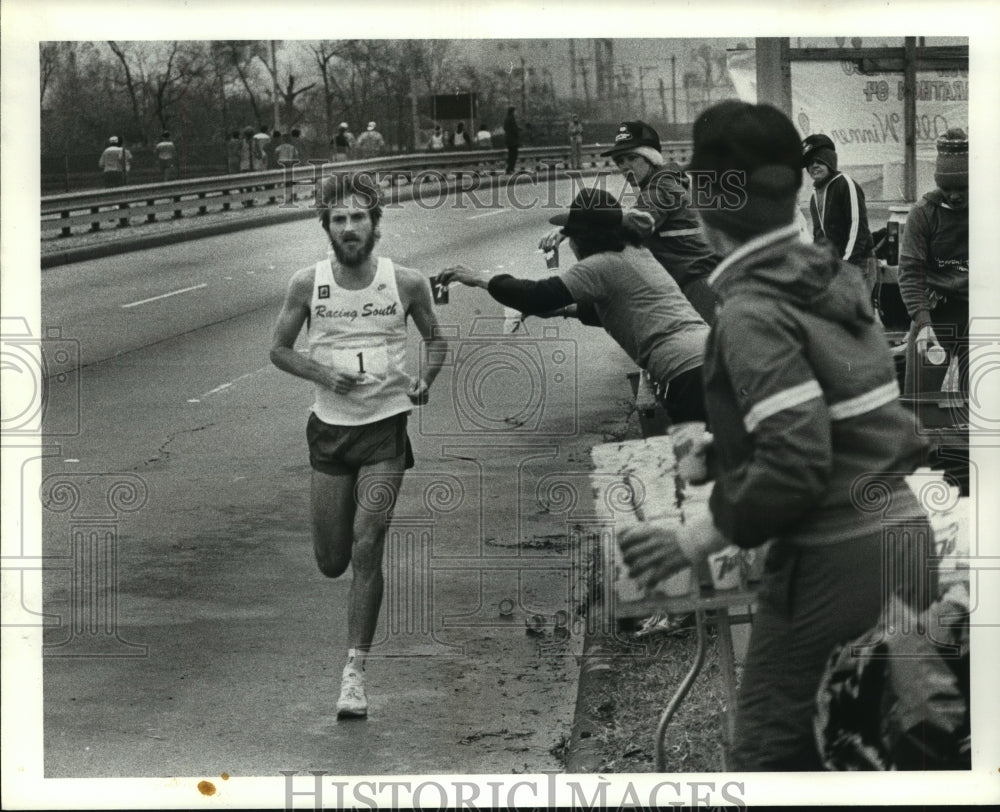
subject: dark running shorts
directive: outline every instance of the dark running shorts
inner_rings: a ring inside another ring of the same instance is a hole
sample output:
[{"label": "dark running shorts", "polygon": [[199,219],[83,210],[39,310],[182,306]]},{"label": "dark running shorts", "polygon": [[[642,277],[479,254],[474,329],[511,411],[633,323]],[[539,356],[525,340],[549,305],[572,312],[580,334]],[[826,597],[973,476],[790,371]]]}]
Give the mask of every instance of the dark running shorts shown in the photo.
[{"label": "dark running shorts", "polygon": [[307,435],[311,467],[319,472],[334,476],[356,473],[361,467],[390,460],[405,452],[405,470],[414,466],[414,460],[410,443],[406,432],[407,416],[405,412],[373,423],[354,426],[331,425],[320,420],[314,413],[310,414],[307,426]]}]

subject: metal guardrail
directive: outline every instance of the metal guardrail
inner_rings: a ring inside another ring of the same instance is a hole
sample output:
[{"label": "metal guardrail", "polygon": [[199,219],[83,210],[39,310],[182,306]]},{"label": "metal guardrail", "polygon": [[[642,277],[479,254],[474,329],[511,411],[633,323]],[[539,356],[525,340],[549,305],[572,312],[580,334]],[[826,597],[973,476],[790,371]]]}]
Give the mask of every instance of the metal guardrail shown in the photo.
[{"label": "metal guardrail", "polygon": [[[285,169],[222,175],[214,177],[130,186],[49,196],[41,198],[41,228],[43,236],[59,229],[61,236],[71,236],[74,228],[99,231],[104,223],[114,222],[120,227],[129,226],[134,218],[153,223],[161,214],[176,219],[190,215],[206,214],[210,208],[226,212],[236,206],[252,206],[262,201],[293,207],[295,194],[309,187],[309,199],[323,177],[336,173],[376,172],[385,186],[396,187],[411,185],[416,177],[431,190],[435,178],[443,184],[466,176],[493,177],[504,174],[505,148],[392,156],[336,163],[314,161]],[[568,168],[571,148],[567,147],[538,147],[519,150],[518,170],[539,173]],[[587,145],[580,151],[584,169],[613,170],[611,159],[599,157],[608,145]],[[691,142],[672,142],[664,145],[664,157],[684,166],[690,160]]]}]

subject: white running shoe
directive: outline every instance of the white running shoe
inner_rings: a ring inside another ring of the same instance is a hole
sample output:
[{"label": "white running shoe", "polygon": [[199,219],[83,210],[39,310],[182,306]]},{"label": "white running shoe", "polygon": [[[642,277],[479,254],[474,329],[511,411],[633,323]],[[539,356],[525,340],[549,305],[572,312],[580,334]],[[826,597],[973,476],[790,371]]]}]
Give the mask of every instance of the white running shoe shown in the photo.
[{"label": "white running shoe", "polygon": [[362,718],[367,716],[368,702],[364,687],[363,676],[355,670],[345,670],[343,674],[340,695],[337,705],[337,719],[348,718]]}]

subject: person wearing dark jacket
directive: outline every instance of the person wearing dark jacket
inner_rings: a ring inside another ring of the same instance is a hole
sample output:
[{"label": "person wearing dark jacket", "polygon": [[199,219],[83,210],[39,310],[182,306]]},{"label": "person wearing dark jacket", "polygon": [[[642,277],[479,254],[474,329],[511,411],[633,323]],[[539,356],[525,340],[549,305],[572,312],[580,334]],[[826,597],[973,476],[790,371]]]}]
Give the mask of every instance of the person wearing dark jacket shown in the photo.
[{"label": "person wearing dark jacket", "polygon": [[936,189],[926,194],[910,211],[904,228],[899,261],[899,291],[912,321],[911,338],[919,355],[924,356],[931,347],[942,346],[949,359],[957,353],[962,393],[968,393],[968,284],[969,280],[968,141],[964,130],[953,128],[939,140],[935,177]]},{"label": "person wearing dark jacket", "polygon": [[921,464],[925,446],[913,430],[912,416],[901,406],[892,358],[868,296],[854,269],[822,247],[802,243],[793,217],[802,180],[800,138],[789,119],[774,107],[727,100],[705,111],[693,125],[694,152],[690,169],[722,178],[731,169],[745,174],[745,205],[701,210],[709,242],[725,257],[709,279],[722,304],[707,343],[703,370],[707,411],[713,434],[709,455],[715,471],[707,513],[678,528],[651,522],[628,531],[620,541],[631,575],[651,585],[731,543],[750,549],[771,541],[738,700],[735,737],[726,766],[736,771],[814,770],[822,768],[813,734],[814,696],[832,648],[865,633],[877,623],[885,595],[898,594],[921,610],[927,606],[923,580],[907,585],[893,576],[903,564],[922,574],[931,527],[904,478]]},{"label": "person wearing dark jacket", "polygon": [[506,171],[509,175],[515,171],[520,143],[520,129],[515,116],[515,107],[509,107],[503,123],[507,153]]},{"label": "person wearing dark jacket", "polygon": [[[680,167],[673,163],[667,164],[662,154],[659,136],[653,128],[641,121],[626,121],[621,124],[612,147],[601,155],[611,157],[637,195],[634,208],[649,213],[654,219],[654,228],[643,243],[674,280],[702,318],[711,326],[715,318],[716,298],[708,286],[707,278],[720,260],[706,244],[700,220],[691,208],[692,203],[688,178]],[[552,250],[561,238],[557,231],[546,236],[539,245],[544,250]]]},{"label": "person wearing dark jacket", "polygon": [[815,242],[829,244],[840,258],[861,269],[870,293],[874,288],[877,266],[874,253],[874,244],[869,227],[864,191],[853,179],[838,170],[838,159],[833,141],[826,135],[816,134],[807,137],[803,142],[803,164],[813,181],[815,187],[809,203]]}]

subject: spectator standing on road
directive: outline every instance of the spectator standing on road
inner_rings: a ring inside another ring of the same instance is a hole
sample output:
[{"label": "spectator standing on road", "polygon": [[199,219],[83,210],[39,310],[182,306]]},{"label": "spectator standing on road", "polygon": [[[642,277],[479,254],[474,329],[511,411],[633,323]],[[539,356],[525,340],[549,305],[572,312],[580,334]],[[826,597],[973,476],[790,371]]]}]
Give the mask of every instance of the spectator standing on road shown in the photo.
[{"label": "spectator standing on road", "polygon": [[[893,361],[872,307],[853,268],[820,246],[801,244],[794,214],[802,181],[800,136],[788,118],[774,107],[727,100],[705,111],[694,124],[691,171],[704,172],[721,206],[701,210],[709,242],[725,257],[710,278],[722,304],[708,340],[704,364],[705,400],[713,434],[714,484],[705,514],[685,522],[684,531],[654,522],[626,531],[620,542],[632,575],[653,584],[731,543],[751,549],[771,540],[740,687],[735,737],[727,766],[734,771],[778,771],[822,769],[812,727],[818,687],[831,650],[870,630],[878,620],[885,600],[897,594],[920,612],[927,607],[928,583],[899,584],[899,573],[929,573],[925,556],[930,533],[926,516],[903,478],[920,466],[925,446],[913,431],[912,416],[900,405]],[[745,173],[745,203],[736,209],[723,203],[727,172]],[[882,512],[869,501],[874,493],[892,509]]]},{"label": "spectator standing on road", "polygon": [[250,127],[246,127],[243,131],[240,162],[240,172],[246,172],[253,171],[254,138],[254,130]]},{"label": "spectator standing on road", "polygon": [[168,130],[161,133],[160,141],[155,145],[154,150],[157,159],[161,180],[165,182],[171,180],[176,179],[177,175],[176,166],[176,147],[171,139]]},{"label": "spectator standing on road", "polygon": [[296,159],[302,161],[306,161],[308,157],[306,153],[305,145],[301,137],[301,130],[298,128],[293,128],[290,133],[291,137],[291,142],[296,151]]},{"label": "spectator standing on road", "polygon": [[802,143],[804,166],[813,181],[814,190],[810,199],[810,208],[815,242],[830,245],[837,256],[860,269],[870,296],[874,289],[877,273],[877,262],[874,252],[874,245],[869,226],[864,192],[858,183],[844,173],[838,171],[838,158],[833,141],[824,134],[809,135]]},{"label": "spectator standing on road", "polygon": [[576,170],[582,169],[582,163],[583,126],[577,114],[573,114],[568,126],[568,137],[570,148],[570,168]]},{"label": "spectator standing on road", "polygon": [[364,158],[377,157],[383,153],[385,146],[384,138],[378,130],[376,122],[370,121],[367,126],[366,131],[359,136],[356,143],[356,148],[359,158]]},{"label": "spectator standing on road", "polygon": [[969,322],[968,283],[969,278],[968,139],[963,129],[953,128],[937,141],[937,158],[934,177],[937,188],[927,194],[909,211],[900,248],[899,271],[899,291],[912,321],[909,339],[922,359],[932,347],[944,347],[948,361],[957,355],[961,391],[966,398],[969,392],[968,326]]},{"label": "spectator standing on road", "polygon": [[[447,344],[438,334],[430,287],[424,275],[374,255],[382,212],[375,181],[366,175],[345,180],[336,176],[327,178],[322,187],[321,223],[333,249],[330,257],[293,275],[276,325],[270,357],[277,368],[316,383],[316,397],[308,422],[307,433],[312,471],[311,505],[314,552],[320,571],[332,579],[353,568],[347,622],[347,662],[343,670],[337,717],[366,717],[365,662],[375,632],[383,594],[382,560],[387,524],[406,469],[414,465],[405,422],[414,405],[426,404],[431,385],[443,362]],[[426,341],[420,379],[413,382],[405,368],[408,321],[412,321]],[[308,336],[308,355],[300,354],[293,346],[304,325]]]},{"label": "spectator standing on road", "polygon": [[454,138],[454,147],[461,149],[468,148],[471,144],[469,133],[466,131],[464,122],[457,122]]},{"label": "spectator standing on road", "polygon": [[443,150],[445,146],[443,133],[440,126],[436,126],[430,137],[428,145],[431,151],[439,151]]},{"label": "spectator standing on road", "polygon": [[105,188],[111,188],[121,186],[126,183],[131,164],[132,155],[127,149],[121,146],[119,136],[110,136],[108,145],[102,153],[99,159],[98,165],[103,174]]},{"label": "spectator standing on road", "polygon": [[243,142],[238,130],[233,130],[226,144],[227,154],[227,172],[231,174],[238,173],[241,169],[241,157],[243,146]]},{"label": "spectator standing on road", "polygon": [[280,143],[275,148],[275,157],[276,165],[280,167],[285,163],[289,163],[293,164],[301,158],[291,135],[286,133],[281,139]]},{"label": "spectator standing on road", "polygon": [[[642,121],[626,121],[620,125],[613,147],[602,153],[602,157],[611,157],[637,195],[635,207],[652,215],[656,224],[653,231],[643,243],[675,281],[706,323],[712,324],[715,318],[716,297],[708,285],[708,277],[720,259],[706,243],[701,222],[691,208],[692,203],[687,176],[676,164],[667,165],[663,157],[659,137],[655,130]],[[559,232],[551,232],[539,246],[545,250],[552,250],[561,238]]]},{"label": "spectator standing on road", "polygon": [[258,132],[252,136],[253,151],[252,152],[252,167],[253,171],[263,171],[268,169],[268,146],[271,142],[271,137],[268,133],[268,127],[265,125],[261,125]]},{"label": "spectator standing on road", "polygon": [[701,381],[701,368],[708,328],[668,274],[664,274],[652,254],[640,245],[653,226],[652,216],[637,211],[626,217],[618,201],[604,189],[584,189],[576,196],[568,213],[555,216],[549,221],[561,227],[578,262],[561,274],[538,281],[515,278],[508,274],[493,275],[458,266],[444,270],[441,281],[485,288],[495,300],[528,315],[577,317],[584,324],[602,327],[647,374],[672,423],[706,420]]},{"label": "spectator standing on road", "polygon": [[335,162],[342,162],[348,160],[351,156],[355,143],[355,137],[349,130],[349,124],[343,121],[338,127],[338,131],[332,139],[333,153],[332,160]]},{"label": "spectator standing on road", "polygon": [[515,108],[512,106],[508,108],[503,124],[505,139],[505,145],[507,150],[506,169],[506,173],[510,174],[515,171],[520,143],[520,129],[517,122],[515,114]]},{"label": "spectator standing on road", "polygon": [[479,129],[476,134],[475,142],[477,147],[481,149],[492,149],[492,136],[488,126],[485,122],[481,122]]},{"label": "spectator standing on road", "polygon": [[293,183],[290,171],[299,161],[299,155],[291,134],[286,133],[282,138],[281,142],[274,149],[276,168],[290,168],[286,171],[284,188],[286,204],[294,201]]}]

